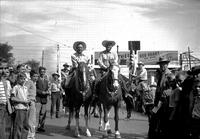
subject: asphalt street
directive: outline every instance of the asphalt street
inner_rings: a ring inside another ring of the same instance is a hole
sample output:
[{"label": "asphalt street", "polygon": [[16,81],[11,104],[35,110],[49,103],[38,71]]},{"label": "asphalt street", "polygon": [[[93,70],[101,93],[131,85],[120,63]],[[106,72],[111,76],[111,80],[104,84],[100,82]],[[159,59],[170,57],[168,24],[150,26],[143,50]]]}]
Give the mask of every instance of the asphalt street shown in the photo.
[{"label": "asphalt street", "polygon": [[[119,114],[120,119],[119,122],[119,130],[123,139],[145,139],[147,136],[148,126],[148,122],[147,117],[142,114],[134,112],[133,111],[132,116],[130,120],[125,120],[126,114],[125,108],[121,108]],[[66,130],[65,128],[67,124],[68,116],[61,112],[61,117],[59,118],[55,118],[55,116],[52,120],[50,117],[49,109],[50,111],[50,104],[49,102],[47,107],[48,111],[45,126],[46,132],[42,133],[36,133],[36,139],[74,139],[77,137],[74,137],[75,120],[73,120],[71,126],[71,130]],[[99,132],[98,126],[99,118],[95,118],[91,116],[89,124],[90,129],[92,136],[93,137],[87,137],[86,138],[84,130],[85,131],[84,125],[85,125],[83,113],[83,111],[81,108],[80,117],[81,135],[81,139],[89,139],[87,138],[93,139],[97,139],[102,138],[103,132],[102,128]],[[111,136],[109,136],[109,139],[114,139],[114,123],[113,116],[114,118],[113,110],[112,108],[110,115],[110,118],[109,118],[111,126],[112,132]],[[37,111],[39,111],[38,108]]]}]

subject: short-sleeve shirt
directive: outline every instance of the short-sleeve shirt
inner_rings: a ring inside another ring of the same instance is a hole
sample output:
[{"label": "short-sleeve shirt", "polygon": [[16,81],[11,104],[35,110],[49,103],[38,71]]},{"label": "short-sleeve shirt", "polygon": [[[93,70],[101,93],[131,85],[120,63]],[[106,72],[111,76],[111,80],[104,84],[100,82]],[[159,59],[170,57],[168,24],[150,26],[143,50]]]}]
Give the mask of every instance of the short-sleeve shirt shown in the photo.
[{"label": "short-sleeve shirt", "polygon": [[100,51],[99,60],[98,58],[98,63],[101,68],[106,68],[110,67],[110,65],[111,63],[116,64],[118,64],[118,55],[116,53],[112,52],[102,51],[101,53]]},{"label": "short-sleeve shirt", "polygon": [[[12,91],[12,95],[16,98],[17,98],[22,101],[27,101],[28,99],[28,88],[24,85],[22,86],[18,84],[14,86]],[[23,104],[19,104],[21,103],[17,104],[14,105],[15,109],[28,109],[28,106],[27,106]]]},{"label": "short-sleeve shirt", "polygon": [[72,67],[76,67],[74,68],[78,67],[78,63],[81,62],[89,63],[89,59],[85,54],[81,54],[75,53],[71,56],[72,66]]},{"label": "short-sleeve shirt", "polygon": [[147,71],[143,66],[141,70],[137,69],[139,70],[136,70],[136,74],[138,78],[139,76],[139,80],[144,80],[142,81],[147,80]]}]

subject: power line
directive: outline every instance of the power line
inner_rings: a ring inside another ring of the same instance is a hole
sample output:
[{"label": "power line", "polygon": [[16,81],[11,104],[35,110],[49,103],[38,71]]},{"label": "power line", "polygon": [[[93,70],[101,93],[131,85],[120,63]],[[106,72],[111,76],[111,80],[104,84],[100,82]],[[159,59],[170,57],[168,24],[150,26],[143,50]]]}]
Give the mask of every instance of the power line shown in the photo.
[{"label": "power line", "polygon": [[19,26],[15,25],[11,23],[9,23],[3,20],[0,21],[3,22],[9,25],[24,31],[32,34],[36,36],[50,41],[54,42],[58,44],[61,44],[67,47],[70,47],[65,44],[52,39],[46,37],[39,34],[34,33],[30,31],[29,30]]}]

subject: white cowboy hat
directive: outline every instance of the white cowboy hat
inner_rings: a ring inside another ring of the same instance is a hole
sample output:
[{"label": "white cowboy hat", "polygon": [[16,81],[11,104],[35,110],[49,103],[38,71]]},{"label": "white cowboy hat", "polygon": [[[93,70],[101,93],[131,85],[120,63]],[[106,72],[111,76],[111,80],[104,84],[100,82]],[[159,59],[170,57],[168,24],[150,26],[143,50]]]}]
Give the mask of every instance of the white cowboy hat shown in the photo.
[{"label": "white cowboy hat", "polygon": [[143,65],[145,64],[141,61],[140,61],[136,64],[141,65],[145,66]]}]

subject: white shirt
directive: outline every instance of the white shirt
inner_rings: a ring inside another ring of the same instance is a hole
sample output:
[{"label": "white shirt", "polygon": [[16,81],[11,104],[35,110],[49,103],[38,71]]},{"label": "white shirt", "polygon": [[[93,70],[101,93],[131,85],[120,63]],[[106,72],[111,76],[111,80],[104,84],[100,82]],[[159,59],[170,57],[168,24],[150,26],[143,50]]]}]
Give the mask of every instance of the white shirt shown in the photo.
[{"label": "white shirt", "polygon": [[[27,100],[28,94],[28,88],[26,86],[22,86],[18,84],[14,86],[12,91],[12,95],[13,94],[15,98],[17,98],[22,101],[27,101],[28,99]],[[17,109],[28,109],[28,106],[27,106],[23,104],[16,104],[14,107]]]}]

